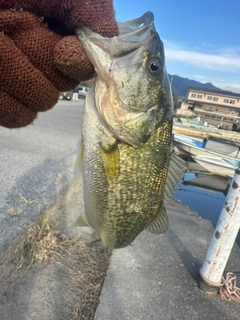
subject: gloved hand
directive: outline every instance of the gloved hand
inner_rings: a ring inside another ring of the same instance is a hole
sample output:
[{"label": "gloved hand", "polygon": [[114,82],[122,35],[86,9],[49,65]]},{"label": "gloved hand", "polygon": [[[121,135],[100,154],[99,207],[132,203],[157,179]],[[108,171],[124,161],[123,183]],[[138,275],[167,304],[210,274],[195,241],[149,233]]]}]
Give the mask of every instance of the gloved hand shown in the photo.
[{"label": "gloved hand", "polygon": [[[0,125],[10,128],[15,128],[25,126],[33,122],[39,111],[45,111],[53,107],[58,102],[59,92],[73,90],[81,81],[93,78],[94,70],[79,41],[74,35],[74,27],[84,25],[101,34],[109,37],[119,34],[113,10],[112,0],[54,0],[50,1],[42,0],[0,0]],[[18,10],[22,8],[29,11]],[[4,10],[15,7],[15,9]]]}]

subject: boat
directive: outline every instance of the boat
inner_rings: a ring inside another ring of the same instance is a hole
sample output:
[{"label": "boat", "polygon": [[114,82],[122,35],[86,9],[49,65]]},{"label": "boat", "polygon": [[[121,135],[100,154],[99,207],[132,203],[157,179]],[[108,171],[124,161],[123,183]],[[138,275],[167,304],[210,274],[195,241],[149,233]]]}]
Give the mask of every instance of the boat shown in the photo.
[{"label": "boat", "polygon": [[229,188],[229,185],[231,181],[228,178],[220,176],[209,174],[195,173],[195,178],[190,180],[183,181],[183,185],[187,185],[192,186],[199,188],[213,191],[220,192],[226,195]]},{"label": "boat", "polygon": [[206,156],[195,156],[191,155],[194,160],[208,171],[214,175],[225,177],[233,176],[237,167],[233,164],[229,162],[224,159],[218,157]]},{"label": "boat", "polygon": [[193,160],[189,161],[187,161],[186,164],[186,168],[188,172],[191,172],[195,174],[200,174],[209,175],[210,173],[203,167],[199,164]]},{"label": "boat", "polygon": [[240,133],[232,131],[219,129],[214,127],[197,126],[193,124],[186,125],[185,122],[183,125],[175,122],[173,126],[173,133],[175,133],[189,136],[207,138],[220,139],[233,142],[236,143],[240,143]]},{"label": "boat", "polygon": [[240,162],[240,146],[236,144],[231,143],[209,138],[205,138],[203,139],[191,137],[174,133],[174,146],[178,153],[183,157],[188,158],[192,155],[197,156],[209,156],[221,158],[231,162],[235,165],[239,167],[240,165],[239,160]]}]

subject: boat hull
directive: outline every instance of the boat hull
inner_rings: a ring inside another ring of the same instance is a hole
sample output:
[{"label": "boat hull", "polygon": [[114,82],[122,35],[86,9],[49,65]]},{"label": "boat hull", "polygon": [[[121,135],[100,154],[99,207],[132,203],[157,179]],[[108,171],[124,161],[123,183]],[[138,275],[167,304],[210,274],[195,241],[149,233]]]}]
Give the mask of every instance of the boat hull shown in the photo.
[{"label": "boat hull", "polygon": [[222,176],[224,177],[233,176],[235,172],[236,167],[232,165],[223,159],[215,157],[194,156],[193,156],[193,158],[194,160],[208,171],[214,175]]}]

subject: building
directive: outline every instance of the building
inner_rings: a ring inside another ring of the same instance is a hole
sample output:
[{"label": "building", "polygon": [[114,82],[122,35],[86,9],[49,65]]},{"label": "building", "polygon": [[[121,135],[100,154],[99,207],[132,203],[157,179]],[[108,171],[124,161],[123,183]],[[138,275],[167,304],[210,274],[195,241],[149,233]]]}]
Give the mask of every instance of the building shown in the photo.
[{"label": "building", "polygon": [[184,101],[181,104],[180,109],[177,110],[176,115],[178,116],[197,117],[203,122],[226,129],[230,130],[235,129],[235,130],[240,128],[240,94],[232,93],[227,91],[217,90],[213,90],[201,88],[193,87],[188,87]]}]

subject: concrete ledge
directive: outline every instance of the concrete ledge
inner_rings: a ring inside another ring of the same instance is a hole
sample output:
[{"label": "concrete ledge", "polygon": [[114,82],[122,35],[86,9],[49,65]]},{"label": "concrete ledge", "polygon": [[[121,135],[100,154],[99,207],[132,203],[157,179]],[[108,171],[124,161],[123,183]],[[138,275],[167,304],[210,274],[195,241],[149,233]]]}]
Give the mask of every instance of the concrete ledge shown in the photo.
[{"label": "concrete ledge", "polygon": [[[166,234],[160,236],[144,232],[134,241],[132,245],[124,249],[114,250],[106,276],[99,304],[95,316],[95,320],[144,320],[148,319],[169,320],[196,320],[214,320],[219,318],[229,320],[239,320],[240,304],[220,300],[219,295],[208,295],[199,289],[199,270],[204,260],[213,232],[213,228],[210,221],[202,219],[193,212],[172,198],[167,205],[170,227]],[[236,245],[231,255],[226,269],[233,272],[239,271],[240,252]]]}]

